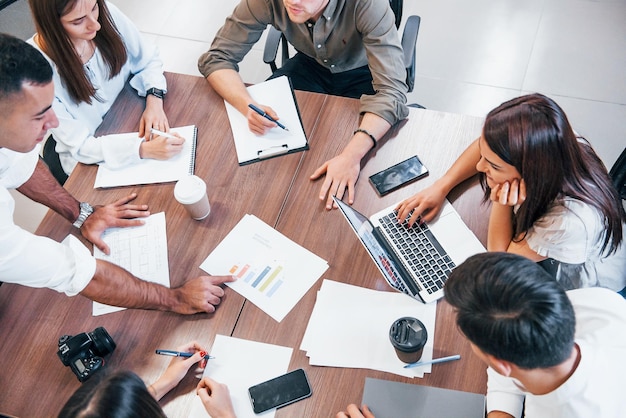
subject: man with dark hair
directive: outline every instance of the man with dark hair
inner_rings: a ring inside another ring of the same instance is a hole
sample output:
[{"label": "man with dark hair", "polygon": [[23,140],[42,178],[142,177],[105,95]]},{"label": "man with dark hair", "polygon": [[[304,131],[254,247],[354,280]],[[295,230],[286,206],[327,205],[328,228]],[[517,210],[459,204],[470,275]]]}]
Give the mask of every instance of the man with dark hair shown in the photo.
[{"label": "man with dark hair", "polygon": [[473,350],[488,366],[487,417],[520,417],[524,408],[526,417],[622,417],[626,409],[626,398],[619,396],[626,376],[626,301],[614,291],[602,288],[588,288],[565,291],[537,264],[523,257],[509,253],[483,253],[471,257],[453,271],[445,284],[445,298],[456,310],[458,327],[470,342]]},{"label": "man with dark hair", "polygon": [[54,96],[51,68],[46,60],[34,47],[10,35],[0,34],[0,281],[16,283],[32,287],[47,287],[71,296],[79,294],[102,303],[124,307],[167,310],[185,314],[214,311],[224,293],[220,284],[233,278],[204,276],[189,280],[183,286],[173,289],[141,280],[116,265],[95,258],[72,234],[61,244],[45,237],[36,236],[16,226],[13,221],[14,201],[8,189],[15,189],[31,199],[47,206],[74,224],[84,237],[106,253],[110,251],[100,236],[107,228],[142,225],[143,221],[137,218],[149,216],[147,205],[128,204],[136,198],[136,193],[109,205],[95,208],[85,202],[79,202],[62,188],[39,157],[39,146],[49,129],[58,126],[58,121],[51,107]]}]

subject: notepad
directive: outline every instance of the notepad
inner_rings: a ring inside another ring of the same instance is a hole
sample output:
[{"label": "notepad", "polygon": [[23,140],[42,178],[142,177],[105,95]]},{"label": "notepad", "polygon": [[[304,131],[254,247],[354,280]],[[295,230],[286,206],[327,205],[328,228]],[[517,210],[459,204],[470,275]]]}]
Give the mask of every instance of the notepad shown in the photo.
[{"label": "notepad", "polygon": [[253,133],[249,130],[247,118],[232,106],[225,102],[227,112],[231,126],[239,165],[243,165],[286,154],[301,151],[308,149],[308,142],[302,124],[294,93],[289,80],[285,75],[277,78],[253,85],[246,89],[254,100],[260,104],[271,107],[279,116],[279,121],[289,129],[287,131],[276,126],[264,135],[260,136]]},{"label": "notepad", "polygon": [[[195,125],[184,126],[184,127],[173,128],[169,131],[180,134],[185,140],[182,151],[175,156],[167,160],[143,159],[135,164],[117,169],[112,169],[104,163],[99,165],[95,181],[94,188],[100,188],[168,182],[177,181],[185,176],[194,174],[197,136],[197,129]],[[114,134],[118,137],[137,138],[138,132],[130,133]]]}]

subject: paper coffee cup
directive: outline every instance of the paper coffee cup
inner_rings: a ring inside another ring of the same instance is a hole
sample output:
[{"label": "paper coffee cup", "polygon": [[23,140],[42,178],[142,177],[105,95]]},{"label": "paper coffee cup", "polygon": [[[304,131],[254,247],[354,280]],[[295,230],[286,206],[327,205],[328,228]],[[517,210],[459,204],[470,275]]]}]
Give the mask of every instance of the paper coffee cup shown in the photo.
[{"label": "paper coffee cup", "polygon": [[393,322],[390,328],[389,337],[399,359],[406,363],[413,363],[419,361],[422,355],[423,349],[428,338],[427,331],[423,323],[417,319],[412,317],[402,317]]},{"label": "paper coffee cup", "polygon": [[210,212],[210,206],[206,190],[206,183],[200,178],[194,175],[193,175],[180,179],[176,184],[174,190],[174,195],[177,201],[185,207],[192,218],[196,220],[201,220],[207,217]]}]

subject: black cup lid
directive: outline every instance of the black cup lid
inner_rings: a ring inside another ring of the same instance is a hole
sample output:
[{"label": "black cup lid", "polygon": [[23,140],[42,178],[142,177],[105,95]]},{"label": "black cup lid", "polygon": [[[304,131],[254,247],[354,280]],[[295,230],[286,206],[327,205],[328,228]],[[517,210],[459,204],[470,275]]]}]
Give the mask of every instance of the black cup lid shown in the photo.
[{"label": "black cup lid", "polygon": [[403,317],[396,320],[392,325],[389,332],[389,337],[394,347],[402,351],[407,351],[409,352],[419,350],[425,345],[427,338],[427,332],[426,328],[422,322],[416,318],[410,317]]}]

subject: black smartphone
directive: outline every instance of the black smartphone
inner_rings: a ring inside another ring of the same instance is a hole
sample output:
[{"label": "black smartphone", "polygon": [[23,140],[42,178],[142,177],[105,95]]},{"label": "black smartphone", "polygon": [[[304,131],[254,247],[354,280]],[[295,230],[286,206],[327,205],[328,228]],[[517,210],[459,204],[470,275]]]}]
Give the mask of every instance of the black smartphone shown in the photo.
[{"label": "black smartphone", "polygon": [[425,176],[428,174],[428,169],[422,163],[417,156],[413,156],[408,159],[403,161],[377,173],[369,177],[369,180],[381,197],[407,184]]},{"label": "black smartphone", "polygon": [[268,410],[281,407],[311,396],[312,392],[306,375],[304,369],[296,369],[296,370],[256,385],[249,388],[249,394],[255,414],[259,414]]}]

